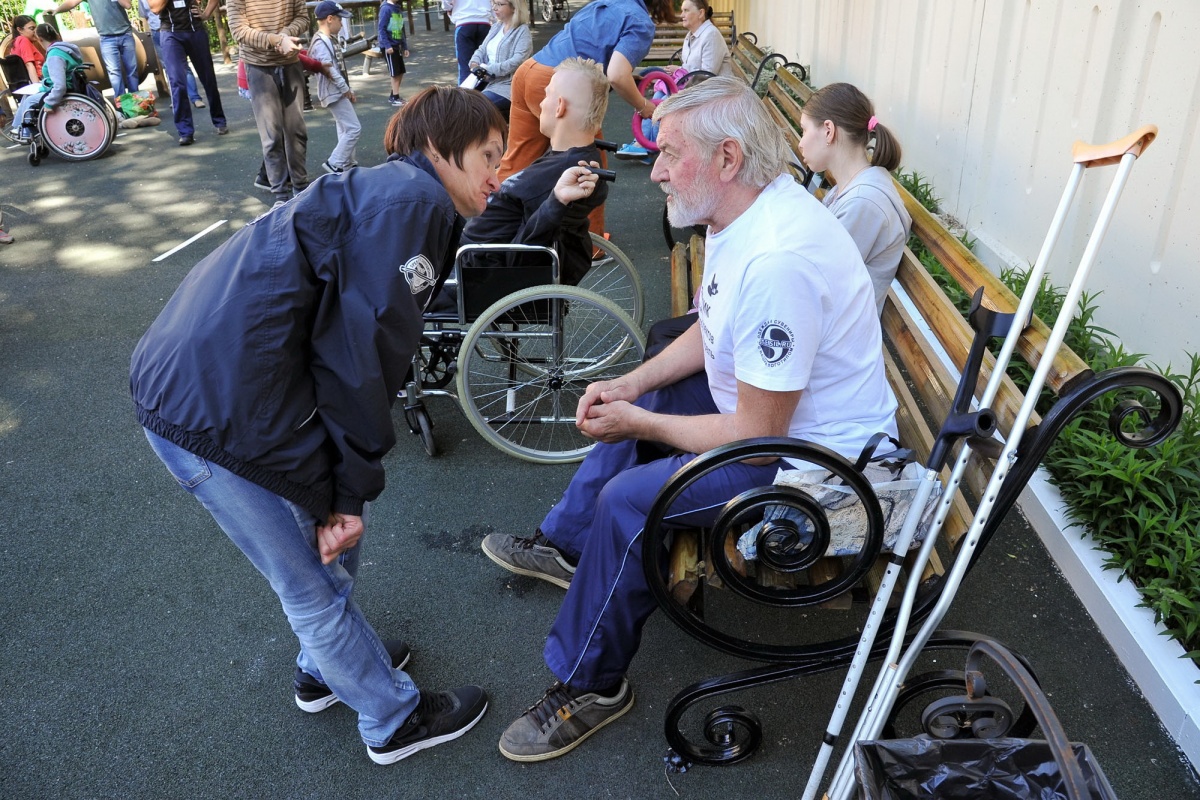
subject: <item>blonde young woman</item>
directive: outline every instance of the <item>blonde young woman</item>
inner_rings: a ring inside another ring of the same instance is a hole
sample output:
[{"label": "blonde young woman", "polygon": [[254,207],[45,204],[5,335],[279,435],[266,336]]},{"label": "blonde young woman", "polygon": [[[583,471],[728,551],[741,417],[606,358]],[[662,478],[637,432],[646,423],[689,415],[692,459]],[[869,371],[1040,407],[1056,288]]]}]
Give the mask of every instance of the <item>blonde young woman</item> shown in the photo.
[{"label": "blonde young woman", "polygon": [[871,276],[880,313],[889,287],[895,275],[911,226],[911,220],[889,174],[899,166],[902,152],[898,140],[876,116],[871,101],[857,88],[847,83],[835,83],[818,90],[805,105],[801,115],[802,133],[800,147],[807,166],[836,182],[823,201],[849,232],[857,245]]},{"label": "blonde young woman", "polygon": [[496,105],[507,121],[511,104],[512,78],[518,67],[528,58],[532,51],[532,37],[528,24],[528,7],[518,0],[493,0],[491,7],[496,20],[480,46],[474,52],[469,61],[469,69],[473,71],[482,66],[489,75],[483,94]]}]

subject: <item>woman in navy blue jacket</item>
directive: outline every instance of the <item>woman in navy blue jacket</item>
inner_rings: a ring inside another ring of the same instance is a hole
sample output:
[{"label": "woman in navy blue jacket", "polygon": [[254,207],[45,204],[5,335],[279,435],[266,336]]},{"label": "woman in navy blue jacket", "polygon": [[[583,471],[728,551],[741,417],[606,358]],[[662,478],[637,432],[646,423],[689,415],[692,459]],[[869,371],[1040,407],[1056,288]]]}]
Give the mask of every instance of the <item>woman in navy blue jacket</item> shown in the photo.
[{"label": "woman in navy blue jacket", "polygon": [[368,504],[384,489],[383,457],[396,442],[390,411],[420,337],[423,308],[451,265],[465,218],[479,215],[498,185],[494,172],[504,150],[505,124],[493,105],[475,91],[435,87],[422,91],[391,120],[384,137],[390,160],[377,167],[324,176],[290,202],[274,209],[239,231],[194,268],[136,347],[132,358],[131,389],[138,417],[153,448],[179,483],[200,501],[232,540],[271,583],[301,644],[295,676],[296,702],[305,711],[317,711],[341,700],[359,712],[359,731],[374,762],[389,763],[467,732],[487,709],[486,693],[472,686],[441,693],[419,691],[403,670],[409,649],[399,640],[383,644],[352,598]]}]

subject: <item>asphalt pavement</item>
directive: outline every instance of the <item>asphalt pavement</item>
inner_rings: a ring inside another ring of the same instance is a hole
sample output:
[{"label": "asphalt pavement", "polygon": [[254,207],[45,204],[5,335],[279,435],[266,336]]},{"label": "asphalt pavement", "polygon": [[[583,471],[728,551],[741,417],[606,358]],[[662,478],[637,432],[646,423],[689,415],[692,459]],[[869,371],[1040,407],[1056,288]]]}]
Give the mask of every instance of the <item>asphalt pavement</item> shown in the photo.
[{"label": "asphalt pavement", "polygon": [[[290,683],[296,643],[270,589],[197,504],[178,488],[149,449],[134,418],[126,387],[129,355],[141,335],[193,264],[270,206],[271,196],[251,186],[262,154],[247,102],[237,96],[233,65],[217,65],[230,135],[218,138],[199,109],[195,146],[178,148],[168,100],[160,99],[161,127],[122,132],[107,157],[82,164],[49,158],[34,169],[19,149],[0,149],[0,205],[17,244],[0,247],[0,474],[3,620],[0,636],[0,796],[7,798],[359,798],[794,797],[801,793],[841,676],[834,674],[747,692],[735,699],[764,719],[762,750],[742,765],[669,774],[664,770],[663,710],[676,691],[705,677],[750,666],[705,648],[656,614],[629,675],[639,699],[631,712],[564,759],[521,766],[503,759],[496,746],[500,733],[551,681],[539,654],[561,597],[560,589],[499,570],[478,549],[488,531],[530,532],[566,486],[573,467],[526,465],[486,445],[449,401],[430,403],[442,454],[430,459],[395,412],[401,442],[387,457],[388,487],[374,507],[356,599],[383,637],[404,636],[414,649],[411,675],[423,687],[444,688],[471,682],[487,687],[492,706],[478,727],[461,739],[384,768],[371,763],[356,733],[354,715],[342,705],[312,716],[293,706]],[[1089,744],[1123,800],[1200,799],[1200,785],[1024,521],[1015,512],[960,592],[949,625],[994,634],[1032,661],[1070,738]],[[608,202],[608,228],[639,268],[647,290],[649,322],[667,315],[667,253],[658,224],[662,196],[640,162],[615,162],[618,178]],[[360,58],[350,61],[364,132],[358,158],[365,168],[383,162],[382,132],[390,113],[386,74],[359,76]],[[416,31],[403,93],[454,78],[453,33]],[[332,118],[321,109],[309,113],[309,167],[315,172],[335,142]],[[627,141],[630,109],[615,95],[605,128],[609,138]],[[537,42],[558,28],[538,25]]]}]

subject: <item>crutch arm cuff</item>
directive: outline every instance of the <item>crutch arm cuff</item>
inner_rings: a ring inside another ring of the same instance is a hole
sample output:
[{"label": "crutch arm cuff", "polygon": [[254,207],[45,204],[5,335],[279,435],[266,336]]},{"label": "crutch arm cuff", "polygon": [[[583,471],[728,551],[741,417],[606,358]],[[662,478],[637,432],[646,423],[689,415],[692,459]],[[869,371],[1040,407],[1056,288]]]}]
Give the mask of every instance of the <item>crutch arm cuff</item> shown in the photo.
[{"label": "crutch arm cuff", "polygon": [[1156,137],[1158,132],[1158,126],[1151,124],[1140,127],[1131,134],[1109,143],[1093,145],[1080,140],[1074,143],[1072,153],[1074,163],[1088,167],[1103,166],[1115,164],[1127,153],[1139,157]]}]

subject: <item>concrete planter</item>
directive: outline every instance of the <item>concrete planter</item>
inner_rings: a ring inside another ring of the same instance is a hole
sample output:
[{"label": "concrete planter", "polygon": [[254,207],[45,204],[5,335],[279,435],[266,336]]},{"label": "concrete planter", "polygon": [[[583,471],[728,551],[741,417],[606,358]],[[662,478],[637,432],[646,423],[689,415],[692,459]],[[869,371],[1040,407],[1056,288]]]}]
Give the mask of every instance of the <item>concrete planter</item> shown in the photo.
[{"label": "concrete planter", "polygon": [[1200,766],[1200,684],[1200,670],[1191,659],[1184,658],[1185,651],[1179,643],[1162,635],[1163,625],[1155,623],[1152,610],[1136,606],[1142,599],[1130,580],[1118,581],[1119,571],[1102,568],[1105,558],[1090,536],[1081,536],[1079,528],[1069,528],[1065,504],[1058,489],[1050,484],[1045,469],[1039,469],[1021,496],[1018,504],[1076,593],[1166,728],[1195,768]]}]

